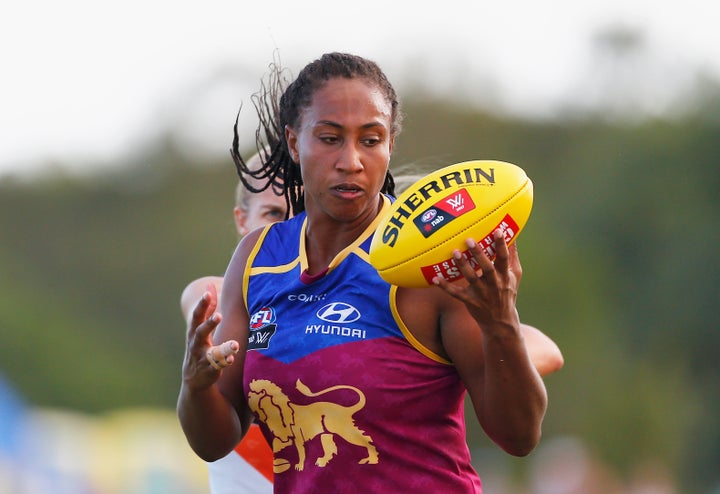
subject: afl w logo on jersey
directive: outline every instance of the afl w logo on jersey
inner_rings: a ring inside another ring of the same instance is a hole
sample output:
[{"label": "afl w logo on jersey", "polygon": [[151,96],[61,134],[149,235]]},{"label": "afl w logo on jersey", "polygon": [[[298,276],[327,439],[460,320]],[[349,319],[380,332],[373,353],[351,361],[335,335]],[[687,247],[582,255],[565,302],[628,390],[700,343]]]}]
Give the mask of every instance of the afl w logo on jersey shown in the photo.
[{"label": "afl w logo on jersey", "polygon": [[276,331],[277,326],[275,323],[276,319],[275,310],[271,307],[264,307],[253,314],[250,318],[250,332],[248,340],[248,346],[247,350],[268,349],[270,340]]},{"label": "afl w logo on jersey", "polygon": [[353,306],[342,302],[334,302],[323,307],[316,313],[318,318],[324,321],[332,323],[350,323],[358,320],[361,316],[360,312]]}]

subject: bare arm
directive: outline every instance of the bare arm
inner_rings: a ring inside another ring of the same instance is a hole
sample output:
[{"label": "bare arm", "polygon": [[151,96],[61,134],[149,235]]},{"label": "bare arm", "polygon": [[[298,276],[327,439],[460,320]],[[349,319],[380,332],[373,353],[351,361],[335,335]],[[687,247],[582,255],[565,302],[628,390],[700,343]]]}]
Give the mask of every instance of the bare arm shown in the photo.
[{"label": "bare arm", "polygon": [[541,427],[547,405],[547,394],[541,378],[531,359],[515,306],[515,302],[521,271],[516,249],[507,247],[501,233],[495,237],[497,255],[494,265],[475,244],[469,244],[470,251],[479,265],[478,273],[473,270],[468,261],[458,255],[455,260],[468,283],[449,283],[444,280],[437,280],[438,285],[455,299],[464,303],[466,310],[456,303],[451,303],[441,310],[440,325],[443,345],[466,385],[480,424],[491,439],[511,455],[524,456],[533,450],[541,437]]},{"label": "bare arm", "polygon": [[217,295],[212,290],[204,294],[194,310],[188,326],[186,351],[182,371],[182,382],[177,405],[177,411],[180,422],[189,444],[199,457],[207,461],[214,461],[230,451],[223,446],[223,437],[237,437],[242,429],[237,416],[227,400],[222,396],[216,383],[221,372],[212,367],[206,357],[207,351],[212,347],[211,334],[223,318],[216,312]]},{"label": "bare arm", "polygon": [[221,293],[223,284],[223,278],[216,276],[206,276],[194,280],[187,285],[181,294],[180,305],[184,321],[189,321],[192,314],[199,301],[207,290],[209,285],[213,285],[219,298]]},{"label": "bare arm", "polygon": [[[212,285],[197,305],[188,324],[187,344],[182,373],[182,382],[177,405],[178,417],[189,444],[199,457],[207,461],[213,461],[227,455],[241,439],[249,426],[251,418],[243,392],[243,369],[247,340],[248,318],[244,305],[242,290],[242,275],[249,250],[258,236],[248,235],[240,244],[228,267],[222,293],[223,316],[215,312],[218,304],[217,296]],[[220,364],[220,369],[214,368],[207,356],[208,351],[213,351]]]},{"label": "bare arm", "polygon": [[564,364],[564,358],[561,351],[556,343],[545,334],[535,327],[521,323],[520,328],[523,337],[531,360],[533,364],[541,376],[546,376],[561,369]]}]

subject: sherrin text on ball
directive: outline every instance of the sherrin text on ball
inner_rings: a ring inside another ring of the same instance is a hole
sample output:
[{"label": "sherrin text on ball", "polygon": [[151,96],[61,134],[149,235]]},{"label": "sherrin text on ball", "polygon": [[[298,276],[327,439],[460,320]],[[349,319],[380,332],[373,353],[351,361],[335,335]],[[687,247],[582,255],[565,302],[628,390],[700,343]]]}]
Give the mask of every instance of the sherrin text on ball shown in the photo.
[{"label": "sherrin text on ball", "polygon": [[513,243],[529,219],[533,201],[533,185],[523,169],[511,163],[493,160],[473,160],[450,165],[430,173],[411,185],[399,196],[381,222],[373,238],[369,254],[370,262],[377,270],[382,278],[395,285],[407,287],[432,287],[432,280],[436,275],[452,281],[462,277],[452,254],[454,250],[460,250],[464,256],[472,261],[464,241],[473,237],[491,259],[495,256],[492,235],[498,228],[502,229],[507,243]]}]

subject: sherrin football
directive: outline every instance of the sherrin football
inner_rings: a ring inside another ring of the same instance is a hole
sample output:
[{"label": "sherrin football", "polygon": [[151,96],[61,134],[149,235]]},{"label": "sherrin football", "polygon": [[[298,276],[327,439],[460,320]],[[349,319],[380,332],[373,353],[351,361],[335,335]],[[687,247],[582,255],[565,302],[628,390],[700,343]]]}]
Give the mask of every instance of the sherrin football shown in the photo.
[{"label": "sherrin football", "polygon": [[502,228],[507,244],[513,243],[529,219],[533,201],[533,184],[521,167],[507,162],[488,160],[475,160],[454,164],[432,172],[414,183],[401,193],[381,222],[373,237],[368,259],[385,281],[403,287],[422,287],[433,286],[432,280],[436,275],[451,281],[463,278],[451,254],[456,249],[473,262],[465,241],[473,237],[491,259],[495,257],[492,235],[495,230]]}]

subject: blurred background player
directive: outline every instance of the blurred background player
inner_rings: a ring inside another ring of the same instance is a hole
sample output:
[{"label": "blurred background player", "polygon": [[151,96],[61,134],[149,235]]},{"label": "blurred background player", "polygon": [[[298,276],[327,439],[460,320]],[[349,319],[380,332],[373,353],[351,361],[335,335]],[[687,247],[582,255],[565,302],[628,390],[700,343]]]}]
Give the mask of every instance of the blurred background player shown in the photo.
[{"label": "blurred background player", "polygon": [[[253,424],[245,437],[229,455],[214,462],[207,462],[211,494],[270,494],[273,490],[273,455],[257,424]],[[271,187],[261,192],[251,192],[240,179],[236,188],[233,214],[237,232],[240,238],[254,229],[285,219],[287,208],[284,198],[275,194]],[[205,276],[191,282],[183,291],[181,297],[181,310],[186,321],[192,317],[192,311],[198,301],[212,284],[219,295],[223,286],[223,276]],[[260,155],[256,154],[249,161],[250,166],[260,166]],[[260,186],[252,177],[246,176],[251,186]]]}]

